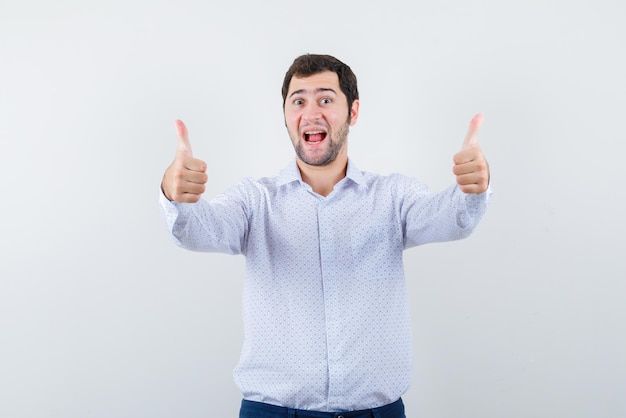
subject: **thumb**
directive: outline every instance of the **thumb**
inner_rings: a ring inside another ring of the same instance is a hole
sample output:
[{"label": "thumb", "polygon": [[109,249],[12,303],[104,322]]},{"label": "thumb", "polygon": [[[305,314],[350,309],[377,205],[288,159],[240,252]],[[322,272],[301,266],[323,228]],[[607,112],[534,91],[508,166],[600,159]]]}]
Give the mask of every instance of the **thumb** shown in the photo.
[{"label": "thumb", "polygon": [[192,151],[188,136],[188,132],[186,127],[184,123],[180,120],[176,120],[175,123],[177,132],[178,140],[178,145],[177,152],[189,157],[192,157]]},{"label": "thumb", "polygon": [[471,121],[461,149],[465,149],[479,145],[478,144],[478,132],[482,123],[484,117],[480,112],[473,117]]}]

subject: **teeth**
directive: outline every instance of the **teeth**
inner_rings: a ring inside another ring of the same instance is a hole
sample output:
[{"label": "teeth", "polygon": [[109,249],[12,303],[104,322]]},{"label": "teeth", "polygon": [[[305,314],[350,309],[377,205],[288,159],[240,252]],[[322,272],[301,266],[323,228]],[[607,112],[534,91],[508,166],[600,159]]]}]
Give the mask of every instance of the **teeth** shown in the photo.
[{"label": "teeth", "polygon": [[320,134],[324,132],[322,131],[305,131],[305,134],[309,135],[314,134]]}]

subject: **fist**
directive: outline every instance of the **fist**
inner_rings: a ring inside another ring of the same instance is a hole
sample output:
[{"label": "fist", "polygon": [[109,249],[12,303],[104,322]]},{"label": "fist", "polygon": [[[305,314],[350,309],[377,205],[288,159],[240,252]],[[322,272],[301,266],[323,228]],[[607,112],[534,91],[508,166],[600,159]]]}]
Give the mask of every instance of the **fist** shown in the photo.
[{"label": "fist", "polygon": [[166,170],[161,185],[162,189],[166,197],[171,201],[182,203],[193,203],[198,202],[202,194],[205,190],[205,185],[208,179],[206,172],[206,162],[193,157],[186,127],[182,121],[176,119],[176,126],[178,138],[178,146],[174,161]]},{"label": "fist", "polygon": [[462,150],[453,157],[454,162],[453,173],[455,174],[457,183],[463,192],[469,194],[480,194],[487,190],[489,183],[490,176],[488,164],[479,146],[477,137],[483,118],[483,114],[477,114],[470,123],[467,134],[463,143]]}]

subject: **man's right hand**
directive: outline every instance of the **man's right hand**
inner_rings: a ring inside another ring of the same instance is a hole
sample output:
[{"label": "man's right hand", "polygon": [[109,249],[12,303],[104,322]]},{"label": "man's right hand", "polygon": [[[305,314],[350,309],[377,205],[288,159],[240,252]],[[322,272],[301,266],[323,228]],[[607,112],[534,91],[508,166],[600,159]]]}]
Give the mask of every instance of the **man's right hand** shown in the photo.
[{"label": "man's right hand", "polygon": [[178,138],[178,146],[175,158],[173,162],[167,169],[164,174],[161,186],[166,197],[171,201],[182,203],[193,203],[198,202],[202,194],[205,190],[205,184],[208,179],[206,172],[207,167],[205,162],[201,160],[193,158],[190,142],[189,143],[187,128],[181,120],[175,120]]}]

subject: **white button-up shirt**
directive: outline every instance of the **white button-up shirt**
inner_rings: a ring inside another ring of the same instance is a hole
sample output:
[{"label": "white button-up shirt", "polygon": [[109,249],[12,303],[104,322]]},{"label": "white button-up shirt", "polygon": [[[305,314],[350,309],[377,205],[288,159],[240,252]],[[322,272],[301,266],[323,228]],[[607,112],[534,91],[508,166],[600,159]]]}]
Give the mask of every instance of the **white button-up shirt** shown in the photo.
[{"label": "white button-up shirt", "polygon": [[244,344],[234,377],[245,399],[293,408],[323,411],[339,411],[374,408],[396,401],[408,389],[411,373],[411,337],[409,311],[402,258],[403,249],[426,243],[460,239],[468,236],[483,216],[491,191],[478,195],[465,195],[456,185],[434,194],[422,183],[401,175],[384,176],[359,171],[350,160],[346,175],[326,198],[317,194],[303,182],[295,160],[276,176],[257,180],[246,179],[211,201],[201,200],[194,204],[172,203],[161,194],[161,208],[175,243],[190,250],[222,252],[246,255],[246,267],[243,300]]}]

